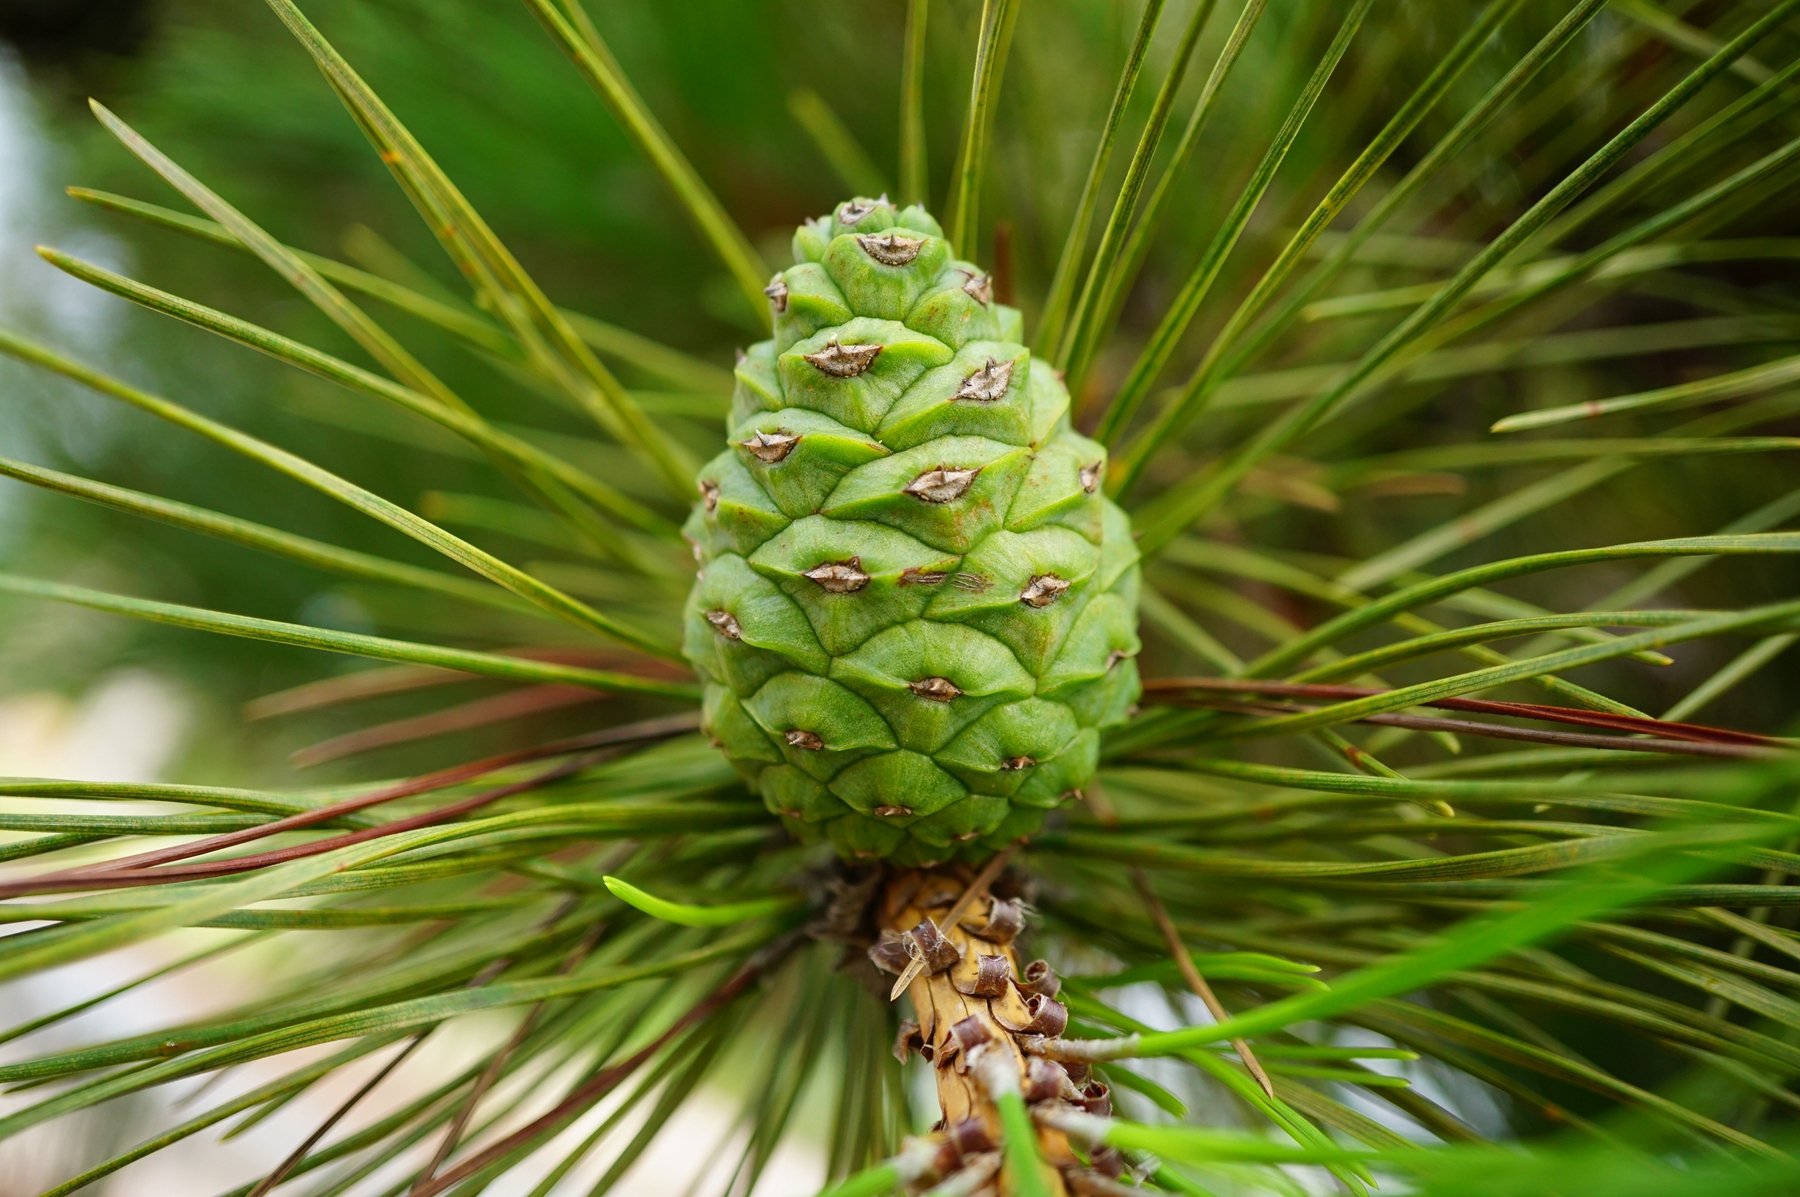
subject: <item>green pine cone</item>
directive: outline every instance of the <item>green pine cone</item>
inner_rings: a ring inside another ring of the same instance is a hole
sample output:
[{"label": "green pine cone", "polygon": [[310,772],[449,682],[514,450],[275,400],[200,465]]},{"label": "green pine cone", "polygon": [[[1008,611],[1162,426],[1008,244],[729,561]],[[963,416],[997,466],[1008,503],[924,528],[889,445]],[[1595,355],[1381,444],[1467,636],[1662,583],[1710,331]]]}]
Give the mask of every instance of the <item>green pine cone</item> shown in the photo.
[{"label": "green pine cone", "polygon": [[752,347],[739,361],[727,449],[699,472],[700,501],[686,527],[701,567],[686,608],[684,652],[706,682],[705,728],[773,811],[803,839],[826,835],[841,854],[918,865],[983,856],[1040,827],[1044,814],[1092,780],[1101,728],[1122,722],[1138,696],[1136,613],[1140,573],[1127,515],[1100,493],[1106,451],[1070,427],[1068,391],[1050,368],[1030,362],[1018,311],[993,302],[988,275],[952,258],[938,222],[918,206],[898,210],[885,199],[856,199],[795,232],[795,264],[769,285],[776,337]]}]

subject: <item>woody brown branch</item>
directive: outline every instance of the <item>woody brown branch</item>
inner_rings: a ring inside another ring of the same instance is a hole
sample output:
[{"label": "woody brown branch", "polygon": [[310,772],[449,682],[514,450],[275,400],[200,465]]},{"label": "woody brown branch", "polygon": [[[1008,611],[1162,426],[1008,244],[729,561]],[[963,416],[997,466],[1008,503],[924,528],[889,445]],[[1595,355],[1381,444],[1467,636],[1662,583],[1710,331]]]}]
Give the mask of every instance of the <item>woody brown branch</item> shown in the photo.
[{"label": "woody brown branch", "polygon": [[[1024,909],[1018,902],[984,893],[962,902],[977,879],[972,870],[954,867],[898,872],[888,880],[877,902],[882,939],[869,953],[878,966],[898,976],[919,965],[906,990],[916,1018],[904,1020],[895,1052],[905,1058],[916,1051],[932,1066],[941,1117],[936,1128],[946,1139],[939,1174],[948,1175],[965,1166],[977,1167],[1002,1141],[1000,1118],[979,1075],[996,1067],[995,1052],[1002,1066],[1015,1071],[1026,1103],[1062,1102],[1095,1113],[1110,1112],[1110,1093],[1083,1065],[1067,1066],[1025,1054],[1020,1044],[1027,1036],[1059,1036],[1067,1022],[1067,1010],[1055,999],[1060,983],[1043,960],[1021,965],[1013,944],[1024,927]],[[1040,1129],[1037,1146],[1056,1197],[1069,1193],[1063,1175],[1087,1169],[1060,1131]],[[1094,1164],[1110,1168],[1116,1161],[1109,1157]],[[980,1068],[972,1067],[972,1056],[983,1057]]]}]

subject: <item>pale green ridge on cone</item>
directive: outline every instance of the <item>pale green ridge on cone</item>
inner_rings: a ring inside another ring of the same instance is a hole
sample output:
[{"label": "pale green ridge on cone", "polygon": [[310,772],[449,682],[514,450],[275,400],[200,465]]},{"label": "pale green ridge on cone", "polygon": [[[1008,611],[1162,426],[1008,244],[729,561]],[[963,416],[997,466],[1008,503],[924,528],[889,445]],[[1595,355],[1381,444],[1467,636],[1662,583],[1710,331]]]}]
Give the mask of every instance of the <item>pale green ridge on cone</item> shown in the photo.
[{"label": "pale green ridge on cone", "polygon": [[884,198],[852,200],[795,232],[795,262],[768,286],[776,336],[749,349],[739,361],[726,450],[699,471],[700,500],[685,527],[701,568],[686,606],[684,652],[705,681],[705,729],[774,813],[803,840],[826,836],[841,854],[917,865],[984,856],[1039,828],[1046,813],[1092,781],[1102,728],[1123,722],[1141,692],[1135,662],[1139,566],[1128,517],[1101,493],[1106,450],[1070,427],[1068,391],[1052,369],[1030,359],[1017,310],[995,303],[987,274],[952,257],[938,222],[918,206],[898,209]]}]

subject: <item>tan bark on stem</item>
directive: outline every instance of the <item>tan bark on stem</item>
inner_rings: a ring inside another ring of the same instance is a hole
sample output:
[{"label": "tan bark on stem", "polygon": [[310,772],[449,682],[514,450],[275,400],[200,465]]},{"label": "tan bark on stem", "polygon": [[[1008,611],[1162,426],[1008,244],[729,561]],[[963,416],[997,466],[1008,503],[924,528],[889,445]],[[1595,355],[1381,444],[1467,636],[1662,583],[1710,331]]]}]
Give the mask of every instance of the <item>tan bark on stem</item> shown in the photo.
[{"label": "tan bark on stem", "polygon": [[[998,1116],[951,1029],[971,1018],[987,1033],[987,1053],[1001,1052],[1016,1071],[1022,1087],[1026,1084],[1028,1059],[1018,1044],[1019,1028],[1030,1022],[1026,995],[1013,983],[1022,973],[1008,934],[1004,940],[984,938],[996,901],[983,891],[993,876],[978,878],[965,869],[946,868],[902,871],[889,879],[881,896],[878,915],[881,928],[903,934],[929,918],[962,953],[956,964],[942,972],[917,971],[907,987],[926,1054],[933,1067],[943,1127],[950,1128],[971,1119],[979,1119],[993,1144],[1003,1141]],[[1039,1134],[1038,1147],[1055,1197],[1066,1197],[1060,1171],[1080,1165],[1062,1132],[1044,1127]],[[962,992],[976,987],[981,956],[1004,958],[1009,979],[1002,994],[990,997]]]}]

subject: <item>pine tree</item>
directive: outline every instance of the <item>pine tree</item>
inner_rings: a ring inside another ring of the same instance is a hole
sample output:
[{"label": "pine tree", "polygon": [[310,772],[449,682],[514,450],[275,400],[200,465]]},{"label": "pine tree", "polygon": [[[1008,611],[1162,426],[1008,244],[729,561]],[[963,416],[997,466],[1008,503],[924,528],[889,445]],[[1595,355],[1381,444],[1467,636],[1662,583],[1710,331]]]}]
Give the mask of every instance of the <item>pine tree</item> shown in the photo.
[{"label": "pine tree", "polygon": [[[797,230],[793,265],[774,273],[636,91],[579,0],[524,0],[632,139],[770,336],[721,365],[557,306],[411,131],[291,0],[271,0],[468,285],[468,299],[286,245],[99,103],[99,122],[203,215],[86,189],[75,198],[258,258],[355,343],[364,365],[52,248],[42,254],[73,277],[406,413],[485,461],[513,500],[439,498],[418,512],[273,444],[7,330],[0,350],[153,415],[394,529],[459,567],[438,571],[39,465],[0,460],[9,478],[441,604],[461,633],[439,643],[313,627],[4,573],[0,592],[385,664],[272,697],[265,713],[472,677],[512,686],[490,709],[442,708],[424,722],[443,732],[597,693],[611,700],[581,733],[419,774],[324,790],[6,779],[13,798],[177,804],[180,813],[7,813],[7,917],[43,924],[0,943],[0,979],[27,977],[195,926],[231,933],[169,968],[204,968],[241,949],[270,964],[255,999],[215,1017],[0,1064],[0,1080],[41,1086],[0,1118],[0,1136],[174,1082],[329,1044],[248,1094],[200,1093],[172,1124],[51,1191],[71,1194],[182,1138],[267,1118],[342,1068],[382,1062],[327,1118],[237,1194],[608,1192],[702,1089],[741,1105],[722,1192],[747,1195],[822,1108],[832,1194],[1295,1193],[1294,1165],[1351,1194],[1791,1193],[1798,936],[1793,927],[1795,741],[1690,719],[1788,651],[1800,626],[1791,568],[1800,495],[1772,461],[1793,450],[1792,288],[1755,270],[1790,258],[1799,0],[1693,7],[1502,0],[1427,14],[1345,4],[1144,5],[1042,291],[1011,307],[1010,245],[989,186],[1007,63],[1028,50],[1019,0],[983,0],[942,224],[927,205],[927,0],[905,6],[898,201],[860,184],[879,169],[821,97],[797,92],[794,111],[857,196]],[[497,364],[503,383],[589,421],[614,470],[451,381],[363,306],[374,299]],[[510,1036],[379,1119],[360,1104],[452,1020],[505,1011]],[[1685,517],[1726,487],[1721,459],[1736,463],[1731,515],[1698,533],[1608,485],[1647,467]],[[1747,638],[1657,718],[1643,676],[1700,643]],[[702,394],[728,444],[701,466],[681,418],[620,376]],[[1461,493],[1485,486],[1439,525],[1359,516],[1357,494]],[[450,529],[486,523],[579,560],[526,568]],[[1543,367],[1600,393],[1510,385],[1509,370]],[[1650,357],[1675,345],[1709,355],[1684,382]],[[1572,546],[1531,520],[1581,503]],[[1503,1107],[1506,1130],[1470,1124],[1471,1091]],[[22,1036],[91,1008],[83,1001],[5,1033]],[[1603,419],[1600,435],[1508,437]],[[1683,589],[1702,568],[1729,578],[1708,592]],[[1184,207],[1208,214],[1188,253]],[[1166,46],[1153,97],[1138,84]]]}]

